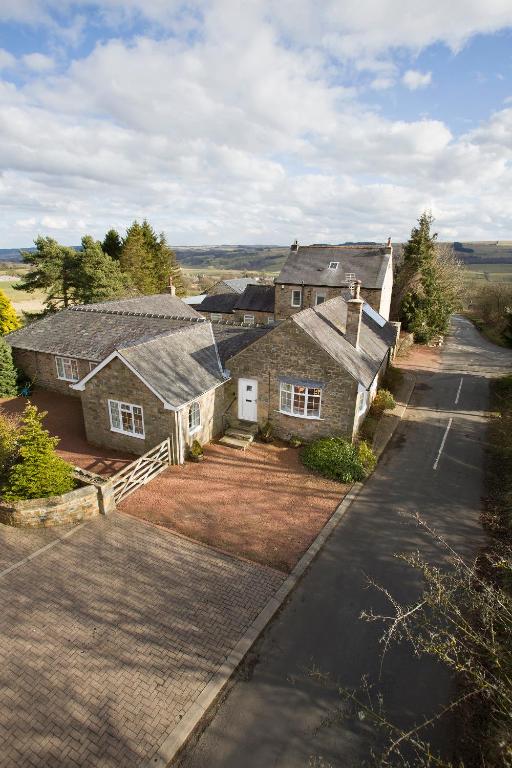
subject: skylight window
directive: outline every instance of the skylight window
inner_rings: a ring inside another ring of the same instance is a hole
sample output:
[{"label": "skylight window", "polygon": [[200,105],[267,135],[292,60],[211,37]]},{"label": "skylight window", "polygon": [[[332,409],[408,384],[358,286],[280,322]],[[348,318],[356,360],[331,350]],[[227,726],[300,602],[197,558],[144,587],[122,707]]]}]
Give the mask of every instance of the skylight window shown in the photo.
[{"label": "skylight window", "polygon": [[329,269],[334,270],[338,269],[339,263],[340,262],[333,261],[329,263]]}]

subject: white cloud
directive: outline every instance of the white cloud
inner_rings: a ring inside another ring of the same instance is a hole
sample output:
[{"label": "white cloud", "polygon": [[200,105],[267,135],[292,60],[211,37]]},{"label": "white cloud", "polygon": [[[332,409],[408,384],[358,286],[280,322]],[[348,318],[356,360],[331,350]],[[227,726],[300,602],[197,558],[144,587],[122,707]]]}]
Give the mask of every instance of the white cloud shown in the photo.
[{"label": "white cloud", "polygon": [[[398,80],[405,56],[394,57],[394,48],[416,51],[436,39],[455,47],[476,30],[490,30],[512,21],[511,4],[491,1],[482,13],[479,2],[414,3],[405,14],[397,0],[379,4],[364,0],[315,4],[307,0],[248,0],[241,15],[236,0],[213,0],[195,5],[198,15],[166,0],[104,0],[98,8],[102,19],[120,25],[140,12],[159,25],[157,36],[147,27],[144,35],[129,40],[107,39],[56,76],[51,58],[28,53],[22,62],[39,75],[22,86],[0,81],[0,245],[26,245],[38,232],[54,232],[63,242],[76,243],[85,230],[100,238],[110,226],[125,228],[134,218],[146,216],[175,243],[228,242],[287,242],[297,235],[302,241],[404,238],[424,206],[433,207],[440,231],[458,232],[460,239],[508,232],[512,176],[512,110],[503,109],[475,129],[457,137],[441,119],[388,119],[363,101],[354,83],[360,77],[375,90],[386,90]],[[0,7],[0,19],[8,13],[53,28],[52,8],[83,7],[73,0],[21,0],[11,4],[5,0]],[[403,77],[408,88],[429,84],[430,74],[411,69]],[[84,19],[72,15],[64,24],[80,33]],[[173,23],[173,36],[161,33]]]},{"label": "white cloud", "polygon": [[23,64],[29,69],[35,72],[48,72],[54,69],[55,63],[51,57],[35,51],[34,53],[26,54],[22,57]]},{"label": "white cloud", "polygon": [[0,70],[5,69],[11,68],[16,64],[16,60],[14,56],[4,49],[0,49]]},{"label": "white cloud", "polygon": [[431,72],[423,73],[417,70],[407,70],[402,77],[402,81],[405,86],[411,90],[416,90],[420,88],[423,88],[431,84],[432,80]]}]

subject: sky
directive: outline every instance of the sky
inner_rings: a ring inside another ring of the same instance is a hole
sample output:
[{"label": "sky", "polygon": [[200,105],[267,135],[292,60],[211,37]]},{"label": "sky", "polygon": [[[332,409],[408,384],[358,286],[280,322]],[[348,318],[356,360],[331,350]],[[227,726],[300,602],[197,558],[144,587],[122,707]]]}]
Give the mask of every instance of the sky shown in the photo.
[{"label": "sky", "polygon": [[74,245],[87,233],[101,239],[111,226],[123,233],[132,220],[145,218],[175,246],[226,243],[279,244],[357,240],[405,240],[422,210],[431,209],[441,240],[512,240],[512,0],[281,0],[97,0],[0,0],[0,247],[28,246],[40,234]]}]

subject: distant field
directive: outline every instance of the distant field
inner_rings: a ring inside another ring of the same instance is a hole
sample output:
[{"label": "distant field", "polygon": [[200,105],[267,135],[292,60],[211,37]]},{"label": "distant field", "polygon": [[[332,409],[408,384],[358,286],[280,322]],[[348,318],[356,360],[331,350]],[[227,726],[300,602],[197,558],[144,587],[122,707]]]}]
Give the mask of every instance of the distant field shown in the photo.
[{"label": "distant field", "polygon": [[24,291],[15,290],[13,281],[0,281],[0,288],[8,297],[15,306],[27,302],[43,302],[45,298],[45,295],[43,291],[38,291],[31,293]]},{"label": "distant field", "polygon": [[465,268],[468,274],[466,276],[469,281],[497,282],[508,283],[512,282],[512,264],[500,263],[466,264]]}]

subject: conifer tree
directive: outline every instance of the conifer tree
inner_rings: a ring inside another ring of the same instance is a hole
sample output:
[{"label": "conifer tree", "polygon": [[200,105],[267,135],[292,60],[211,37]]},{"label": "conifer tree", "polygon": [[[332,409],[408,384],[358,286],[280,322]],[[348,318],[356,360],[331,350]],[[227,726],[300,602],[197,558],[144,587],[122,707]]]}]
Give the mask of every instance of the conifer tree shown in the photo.
[{"label": "conifer tree", "polygon": [[395,294],[399,301],[400,315],[404,328],[414,333],[415,340],[421,343],[429,342],[434,336],[446,333],[451,315],[458,306],[458,282],[455,275],[459,269],[457,262],[444,256],[437,243],[437,233],[430,232],[433,221],[432,213],[424,212],[411,232],[411,237],[404,247],[403,261],[396,277]]},{"label": "conifer tree", "polygon": [[74,488],[73,467],[58,456],[55,450],[60,438],[50,436],[49,432],[44,428],[42,423],[47,412],[39,412],[36,407],[28,403],[22,417],[18,440],[19,449],[17,461],[8,472],[3,488],[2,495],[5,500],[12,500],[42,498],[65,493]]},{"label": "conifer tree", "polygon": [[21,322],[12,304],[6,294],[0,289],[0,334],[3,336],[21,327]]},{"label": "conifer tree", "polygon": [[45,303],[48,310],[52,311],[76,303],[75,295],[76,273],[79,260],[78,251],[73,248],[61,245],[53,238],[40,236],[35,240],[36,252],[21,252],[24,263],[29,264],[32,268],[21,280],[15,289],[31,292],[38,290],[44,290],[47,296]]},{"label": "conifer tree", "polygon": [[0,397],[13,397],[17,395],[17,372],[13,363],[11,346],[2,338],[0,338]]},{"label": "conifer tree", "polygon": [[92,303],[110,300],[127,294],[129,290],[129,278],[122,273],[119,263],[111,258],[112,257],[103,251],[100,243],[89,236],[83,236],[82,241],[82,249],[79,253],[79,259],[76,272],[75,299],[80,303]]},{"label": "conifer tree", "polygon": [[135,288],[142,294],[150,294],[155,292],[152,275],[152,259],[150,250],[148,246],[148,234],[138,222],[134,221],[128,229],[123,243],[123,247],[120,259],[120,265],[123,272],[129,276]]},{"label": "conifer tree", "polygon": [[116,261],[119,261],[122,250],[122,240],[118,233],[115,229],[110,229],[106,234],[101,246],[103,251]]}]

